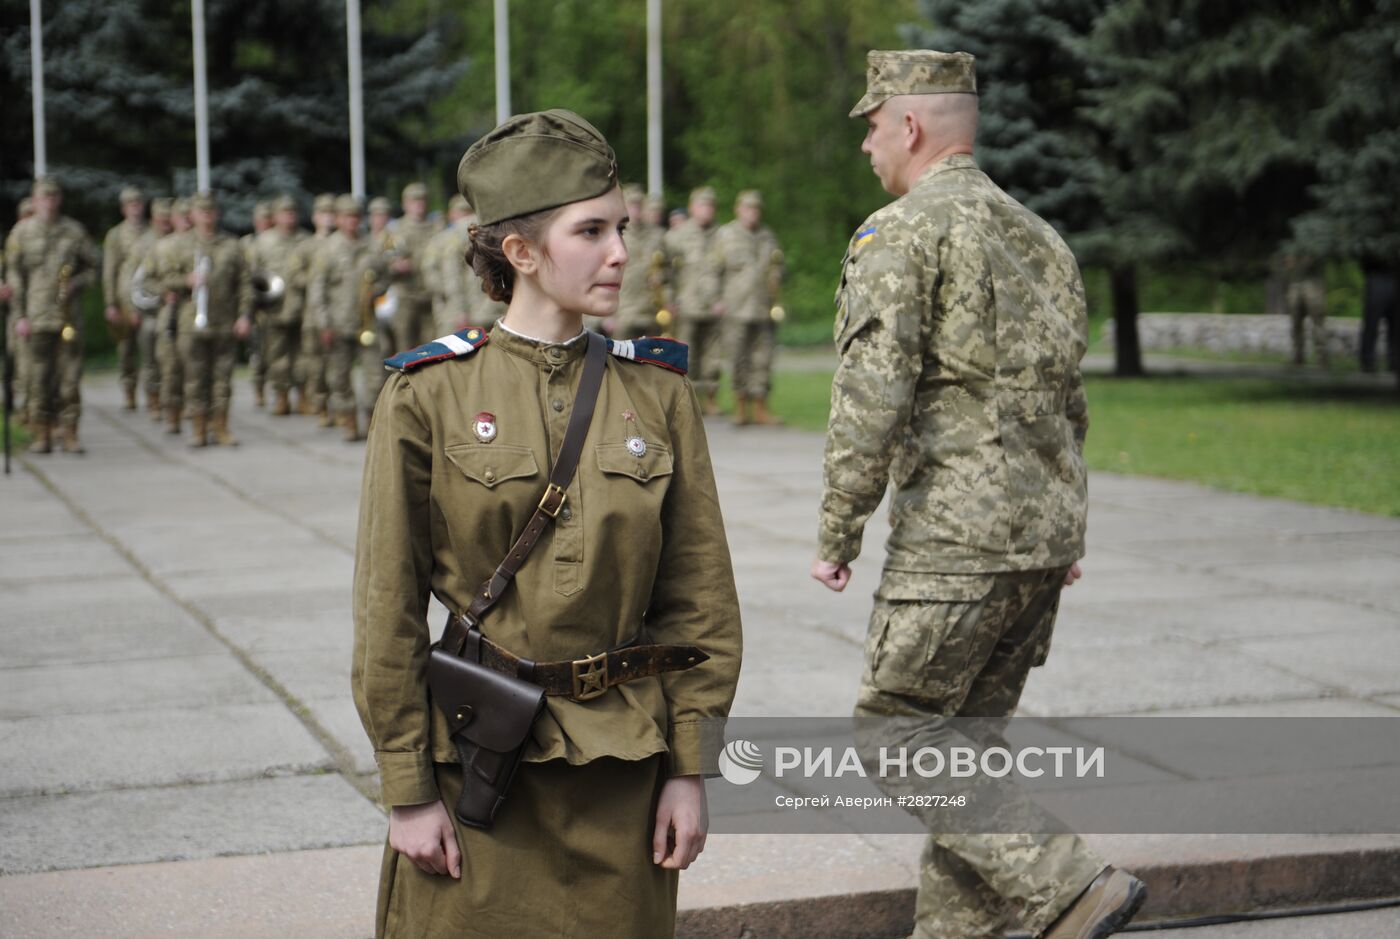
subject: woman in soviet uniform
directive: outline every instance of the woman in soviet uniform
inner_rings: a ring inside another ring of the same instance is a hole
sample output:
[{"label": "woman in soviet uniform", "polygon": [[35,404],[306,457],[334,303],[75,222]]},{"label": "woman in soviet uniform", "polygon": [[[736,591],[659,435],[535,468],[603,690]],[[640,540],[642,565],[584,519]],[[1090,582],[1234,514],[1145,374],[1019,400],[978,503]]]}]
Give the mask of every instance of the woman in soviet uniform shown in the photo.
[{"label": "woman in soviet uniform", "polygon": [[702,776],[715,773],[739,668],[741,622],[699,405],[684,372],[685,346],[665,342],[613,343],[580,461],[561,511],[481,625],[485,638],[534,662],[577,662],[634,640],[696,646],[709,657],[693,668],[608,685],[602,694],[550,695],[526,742],[525,758],[490,831],[462,826],[451,811],[462,785],[454,747],[426,686],[429,593],[455,614],[465,610],[539,504],[571,413],[588,342],[581,318],[615,313],[627,253],[621,236],[627,220],[612,150],[596,129],[572,112],[558,110],[513,117],[472,145],[460,164],[457,184],[478,215],[467,256],[489,295],[510,305],[491,330],[467,329],[387,361],[394,370],[376,405],[368,440],[356,558],[354,696],[380,768],[383,803],[392,810],[379,894],[378,937],[580,937],[653,939],[673,934],[677,876],[703,848],[707,823]]}]

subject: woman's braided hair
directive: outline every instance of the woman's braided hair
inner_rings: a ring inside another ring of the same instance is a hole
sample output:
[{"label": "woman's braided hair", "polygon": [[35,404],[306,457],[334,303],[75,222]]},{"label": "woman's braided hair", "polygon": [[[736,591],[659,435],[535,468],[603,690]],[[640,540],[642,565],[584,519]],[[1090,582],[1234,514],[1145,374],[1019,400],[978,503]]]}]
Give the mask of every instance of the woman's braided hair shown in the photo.
[{"label": "woman's braided hair", "polygon": [[504,254],[503,243],[508,236],[514,234],[529,242],[541,245],[541,236],[558,209],[547,209],[541,211],[483,226],[472,224],[468,230],[469,243],[465,255],[465,262],[481,280],[483,290],[490,299],[508,303],[512,297],[516,271]]}]

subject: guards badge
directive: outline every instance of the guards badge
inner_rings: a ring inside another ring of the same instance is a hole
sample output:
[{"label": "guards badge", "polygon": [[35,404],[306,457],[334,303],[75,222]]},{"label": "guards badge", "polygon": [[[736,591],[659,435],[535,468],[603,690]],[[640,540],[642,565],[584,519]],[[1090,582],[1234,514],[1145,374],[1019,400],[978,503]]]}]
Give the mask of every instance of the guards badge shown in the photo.
[{"label": "guards badge", "polygon": [[494,440],[497,435],[497,427],[495,415],[489,412],[482,411],[475,416],[473,424],[473,433],[480,442],[489,443]]}]

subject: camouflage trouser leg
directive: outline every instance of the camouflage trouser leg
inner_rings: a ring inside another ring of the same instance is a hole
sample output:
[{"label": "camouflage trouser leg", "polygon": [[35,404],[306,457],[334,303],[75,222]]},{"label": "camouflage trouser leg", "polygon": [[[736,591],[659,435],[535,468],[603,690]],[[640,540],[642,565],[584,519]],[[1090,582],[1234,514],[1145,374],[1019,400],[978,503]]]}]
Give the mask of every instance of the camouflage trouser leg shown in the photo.
[{"label": "camouflage trouser leg", "polygon": [[184,374],[184,399],[188,415],[192,418],[202,418],[209,414],[212,407],[216,349],[213,335],[204,332],[198,333],[180,332],[177,343]]},{"label": "camouflage trouser leg", "polygon": [[1301,282],[1288,285],[1286,301],[1290,319],[1295,363],[1301,364],[1305,359],[1304,321],[1308,323],[1312,335],[1313,347],[1319,364],[1326,366],[1329,360],[1325,320],[1326,306],[1325,286],[1319,282]]},{"label": "camouflage trouser leg", "polygon": [[717,319],[683,319],[678,325],[678,339],[689,346],[689,374],[695,390],[702,395],[714,392],[718,386],[722,362],[723,347],[722,340],[722,321]]},{"label": "camouflage trouser leg", "polygon": [[775,340],[775,327],[772,320],[764,321],[743,322],[735,321],[728,324],[726,331],[727,355],[731,370],[733,388],[737,396],[762,399],[767,397],[771,386],[771,371]]},{"label": "camouflage trouser leg", "polygon": [[[877,598],[866,644],[866,663],[855,716],[884,719],[860,745],[867,763],[875,746],[918,748],[1001,745],[999,734],[1016,707],[1030,669],[1043,662],[1048,651],[1065,569],[955,577],[929,574],[924,584],[913,574],[887,574]],[[1000,936],[1012,914],[1035,935],[1044,930],[1107,865],[1074,834],[1016,834],[1015,819],[1039,819],[1044,815],[1032,804],[1007,798],[1007,791],[998,787],[992,810],[999,821],[994,834],[937,831],[940,808],[916,812],[931,828],[923,859],[916,910],[918,939],[965,939]],[[886,777],[878,782],[893,797],[930,791],[925,779]],[[994,718],[976,740],[949,728],[941,719],[951,717]]]},{"label": "camouflage trouser leg", "polygon": [[162,408],[182,410],[184,401],[184,363],[178,347],[178,339],[162,328],[157,335],[157,356],[160,366]]},{"label": "camouflage trouser leg", "polygon": [[361,347],[356,336],[337,336],[326,354],[326,371],[332,413],[339,415],[353,414],[355,410],[354,367]]},{"label": "camouflage trouser leg", "polygon": [[[118,360],[120,385],[126,393],[134,393],[136,389],[138,376],[137,353],[137,340],[136,329],[128,327],[125,336],[115,342],[115,346]],[[128,315],[123,311],[123,316]]]},{"label": "camouflage trouser leg", "polygon": [[268,320],[263,327],[266,338],[267,379],[276,392],[284,393],[289,391],[294,381],[301,343],[301,325],[299,321],[283,322]]},{"label": "camouflage trouser leg", "polygon": [[250,340],[250,365],[251,381],[255,391],[263,389],[267,382],[269,370],[269,341],[270,325],[268,319],[263,316],[258,316],[254,334]]},{"label": "camouflage trouser leg", "polygon": [[325,358],[321,340],[320,330],[304,320],[301,333],[301,354],[299,362],[301,373],[299,384],[307,401],[312,405],[313,410],[319,412],[325,405],[328,395],[328,388],[326,382]]},{"label": "camouflage trouser leg", "polygon": [[78,336],[71,342],[63,341],[58,331],[33,331],[26,343],[29,357],[27,369],[28,383],[27,403],[29,420],[33,423],[76,425],[81,414],[82,337]]},{"label": "camouflage trouser leg", "polygon": [[[387,324],[379,323],[376,329],[377,343],[368,347],[361,347],[362,375],[364,382],[364,408],[366,413],[372,413],[379,394],[388,377],[388,371],[384,365],[384,360],[391,357],[397,353],[391,328]],[[441,334],[446,335],[450,330]]]},{"label": "camouflage trouser leg", "polygon": [[26,416],[28,412],[29,388],[31,370],[32,352],[29,341],[20,339],[15,331],[16,315],[11,313],[8,323],[7,348],[11,350],[13,358],[13,386],[16,395],[15,412]]},{"label": "camouflage trouser leg", "polygon": [[228,413],[231,403],[233,374],[238,358],[238,342],[231,334],[223,333],[211,337],[211,357],[212,365],[211,388],[211,405],[215,413]]},{"label": "camouflage trouser leg", "polygon": [[157,357],[157,334],[156,319],[154,315],[143,315],[137,334],[137,344],[140,361],[140,384],[148,396],[159,395],[161,382],[160,366]]},{"label": "camouflage trouser leg", "polygon": [[402,297],[395,312],[392,326],[396,351],[405,351],[432,340],[436,336],[428,334],[434,330],[431,307],[427,303]]}]

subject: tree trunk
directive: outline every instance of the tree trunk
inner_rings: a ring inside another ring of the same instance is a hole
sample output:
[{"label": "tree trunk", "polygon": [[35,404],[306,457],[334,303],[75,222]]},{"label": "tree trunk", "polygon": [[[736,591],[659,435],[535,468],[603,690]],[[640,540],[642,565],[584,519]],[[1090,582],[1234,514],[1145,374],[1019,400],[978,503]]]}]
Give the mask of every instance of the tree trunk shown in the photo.
[{"label": "tree trunk", "polygon": [[1114,324],[1115,350],[1115,374],[1121,377],[1143,376],[1144,372],[1137,326],[1138,296],[1135,266],[1129,265],[1111,268],[1110,279]]}]

